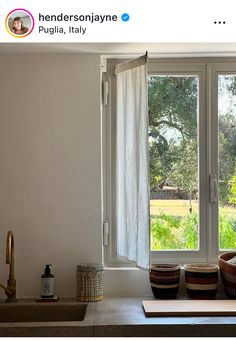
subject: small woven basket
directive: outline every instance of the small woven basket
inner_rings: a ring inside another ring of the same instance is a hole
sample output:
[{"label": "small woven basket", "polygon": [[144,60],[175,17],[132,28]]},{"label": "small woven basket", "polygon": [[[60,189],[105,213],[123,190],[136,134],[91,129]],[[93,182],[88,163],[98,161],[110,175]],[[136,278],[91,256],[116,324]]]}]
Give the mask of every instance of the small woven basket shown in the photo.
[{"label": "small woven basket", "polygon": [[88,264],[81,264],[77,265],[77,300],[85,302],[94,302],[103,300],[103,292],[104,272],[104,268],[102,264],[86,263]]},{"label": "small woven basket", "polygon": [[180,265],[178,264],[152,264],[149,276],[151,287],[153,293],[156,298],[167,299],[172,299],[176,298],[179,289],[180,269]]},{"label": "small woven basket", "polygon": [[218,283],[218,265],[214,264],[205,264],[200,263],[200,264],[184,264],[185,276],[185,284],[188,296],[194,299],[214,299],[216,295],[217,291]]}]

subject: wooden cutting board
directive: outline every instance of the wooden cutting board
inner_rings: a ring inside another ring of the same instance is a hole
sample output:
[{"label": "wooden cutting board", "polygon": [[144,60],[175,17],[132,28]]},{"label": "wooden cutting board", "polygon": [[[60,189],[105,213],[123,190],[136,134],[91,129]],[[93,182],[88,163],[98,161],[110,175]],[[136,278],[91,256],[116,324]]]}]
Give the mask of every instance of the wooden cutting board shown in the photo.
[{"label": "wooden cutting board", "polygon": [[142,302],[145,314],[146,317],[175,316],[236,316],[236,300],[151,300],[149,301],[144,301]]}]

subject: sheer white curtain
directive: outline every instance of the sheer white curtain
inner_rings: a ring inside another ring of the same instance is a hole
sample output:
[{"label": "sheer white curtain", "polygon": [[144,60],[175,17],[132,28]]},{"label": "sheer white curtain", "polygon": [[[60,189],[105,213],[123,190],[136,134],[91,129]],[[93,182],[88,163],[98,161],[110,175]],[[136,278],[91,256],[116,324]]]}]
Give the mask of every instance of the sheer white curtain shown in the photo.
[{"label": "sheer white curtain", "polygon": [[149,269],[150,243],[149,182],[148,132],[147,81],[146,56],[142,56],[137,59],[118,65],[116,69],[117,81],[117,112],[116,161],[116,190],[117,234],[117,251],[118,255],[135,262],[137,267]]}]

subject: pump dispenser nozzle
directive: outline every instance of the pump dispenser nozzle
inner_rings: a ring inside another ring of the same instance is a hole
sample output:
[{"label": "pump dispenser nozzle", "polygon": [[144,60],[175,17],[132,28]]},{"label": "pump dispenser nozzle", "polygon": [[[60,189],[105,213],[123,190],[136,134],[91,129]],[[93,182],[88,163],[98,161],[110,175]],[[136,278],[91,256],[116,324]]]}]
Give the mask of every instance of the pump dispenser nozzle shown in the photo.
[{"label": "pump dispenser nozzle", "polygon": [[51,275],[51,271],[50,266],[53,266],[50,264],[46,264],[45,273],[45,275]]}]

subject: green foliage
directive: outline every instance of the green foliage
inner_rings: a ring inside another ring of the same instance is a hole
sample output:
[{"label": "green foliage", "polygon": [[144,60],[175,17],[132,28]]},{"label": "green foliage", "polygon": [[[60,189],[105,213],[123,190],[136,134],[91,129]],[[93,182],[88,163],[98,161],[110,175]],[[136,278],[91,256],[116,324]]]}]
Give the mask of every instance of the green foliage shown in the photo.
[{"label": "green foliage", "polygon": [[[197,156],[198,158],[197,145],[196,140],[189,141],[187,142],[183,141],[180,147],[180,151],[174,164],[172,168],[172,174],[171,178],[174,185],[179,188],[187,192],[190,200],[193,198],[194,192],[197,192],[198,182],[198,177]],[[191,207],[191,200],[190,205]]]},{"label": "green foliage", "polygon": [[196,214],[188,214],[185,218],[183,224],[184,227],[183,230],[184,241],[187,248],[188,249],[198,249],[198,215]]},{"label": "green foliage", "polygon": [[183,250],[198,249],[198,231],[197,214],[189,214],[185,217],[180,217],[163,214],[151,217],[151,246],[152,250]]},{"label": "green foliage", "polygon": [[163,150],[160,150],[158,145],[154,140],[153,142],[149,144],[149,148],[150,166],[150,185],[151,189],[158,188],[162,188],[166,180],[168,172],[170,171],[170,168],[171,160],[169,156],[169,149],[167,145],[163,146]]},{"label": "green foliage", "polygon": [[230,113],[226,113],[226,114],[219,116],[219,180],[220,178],[219,185],[219,200],[222,205],[229,203],[229,194],[230,188],[229,184],[232,176],[234,173],[235,159],[236,155],[235,140],[235,129],[233,129],[236,125],[236,118],[234,114]]},{"label": "green foliage", "polygon": [[236,247],[236,219],[224,215],[220,215],[219,219],[219,223],[220,243],[220,249],[235,249]]},{"label": "green foliage", "polygon": [[236,165],[235,168],[234,175],[232,177],[230,183],[231,181],[230,194],[229,199],[229,203],[234,204],[236,204]]},{"label": "green foliage", "polygon": [[219,77],[219,93],[221,93],[221,94],[225,92],[225,89],[233,95],[231,96],[235,96],[236,94],[236,77],[234,76],[229,75],[229,76],[224,75]]},{"label": "green foliage", "polygon": [[197,77],[187,77],[181,76],[177,77],[165,76],[150,76],[148,82],[149,117],[150,120],[151,132],[158,133],[157,128],[162,128],[163,132],[170,127],[177,129],[182,134],[190,136],[196,135],[196,124],[197,116],[196,118],[197,106]]},{"label": "green foliage", "polygon": [[[148,81],[149,126],[150,174],[150,185],[152,193],[161,189],[167,184],[178,187],[188,193],[190,200],[193,192],[197,190],[198,166],[197,136],[198,132],[197,125],[198,99],[198,82],[196,76],[149,76]],[[225,206],[229,201],[229,195],[232,204],[232,194],[229,193],[229,183],[234,173],[235,161],[236,156],[235,139],[236,116],[232,110],[226,109],[230,112],[219,112],[219,142],[218,146],[219,152],[219,202]],[[236,93],[236,76],[219,76],[219,95],[224,97],[227,92],[232,98]]]},{"label": "green foliage", "polygon": [[171,76],[151,76],[148,80],[149,125],[149,132],[150,142],[149,146],[150,158],[150,184],[151,190],[161,189],[166,182],[171,179],[172,171],[172,166],[176,160],[177,155],[181,159],[181,150],[184,150],[179,144],[182,140],[197,139],[197,78],[190,76],[186,77],[182,76],[177,77]]},{"label": "green foliage", "polygon": [[[151,216],[151,250],[198,250],[198,214],[189,214],[184,217],[173,216],[162,213],[158,216]],[[236,219],[225,215],[221,214],[219,218],[220,245],[220,249],[236,249]]]},{"label": "green foliage", "polygon": [[169,215],[167,215],[163,213],[159,216],[152,216],[151,219],[151,231],[152,249],[161,249],[159,248],[166,249],[178,249],[180,248],[180,244],[178,236],[178,232],[177,230],[179,229],[180,223],[181,218]]}]

